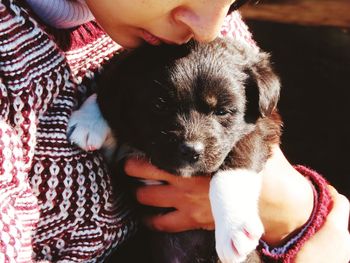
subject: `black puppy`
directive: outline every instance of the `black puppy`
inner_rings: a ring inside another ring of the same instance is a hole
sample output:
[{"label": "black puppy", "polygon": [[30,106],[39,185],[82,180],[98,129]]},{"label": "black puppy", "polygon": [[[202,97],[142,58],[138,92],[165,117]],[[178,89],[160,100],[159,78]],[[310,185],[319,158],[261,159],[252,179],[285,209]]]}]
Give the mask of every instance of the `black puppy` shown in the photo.
[{"label": "black puppy", "polygon": [[[258,201],[261,183],[259,174],[271,152],[271,145],[279,143],[281,122],[276,109],[280,88],[278,77],[273,73],[269,61],[269,56],[253,47],[228,39],[219,39],[204,45],[192,42],[182,46],[146,46],[112,59],[99,80],[97,102],[103,117],[107,122],[119,144],[125,144],[143,154],[153,164],[176,175],[187,177],[194,176],[212,176],[209,195],[215,223],[215,243],[213,232],[201,231],[190,231],[178,234],[155,234],[153,245],[158,245],[153,262],[189,262],[216,262],[214,246],[222,263],[242,262],[256,247],[263,232],[263,227],[258,214]],[[70,139],[87,150],[100,147],[108,131],[95,103],[97,97],[91,97],[80,110],[74,113],[70,122]],[[84,116],[87,112],[91,115],[88,120],[89,132],[88,141],[84,139]],[[96,120],[97,127],[91,127],[92,120]]]}]

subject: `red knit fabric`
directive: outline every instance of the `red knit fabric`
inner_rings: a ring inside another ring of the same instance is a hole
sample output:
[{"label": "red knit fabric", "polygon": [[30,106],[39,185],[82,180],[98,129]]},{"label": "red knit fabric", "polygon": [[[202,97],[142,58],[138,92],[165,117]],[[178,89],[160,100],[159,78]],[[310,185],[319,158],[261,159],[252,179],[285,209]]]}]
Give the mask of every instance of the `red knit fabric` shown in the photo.
[{"label": "red knit fabric", "polygon": [[[71,30],[57,30],[47,27],[30,12],[22,0],[0,0],[0,174],[0,262],[30,262],[44,260],[52,262],[101,262],[115,248],[131,235],[134,230],[133,209],[127,205],[125,196],[120,186],[112,187],[110,172],[102,156],[97,152],[87,153],[72,145],[67,140],[66,133],[67,123],[71,114],[96,87],[94,80],[101,70],[104,63],[119,51],[120,47],[107,36],[95,22],[90,23]],[[247,41],[252,38],[238,13],[234,13],[225,20],[223,33]]]},{"label": "red knit fabric", "polygon": [[[288,250],[281,254],[276,254],[271,252],[271,250],[267,250],[264,248],[260,247],[260,249],[264,262],[280,262],[287,263],[292,262],[295,257],[297,253],[308,239],[312,236],[321,228],[325,221],[327,216],[331,209],[332,205],[332,201],[330,193],[328,189],[328,182],[319,174],[315,171],[302,165],[298,165],[294,167],[311,182],[314,189],[314,197],[315,195],[314,208],[312,214],[309,220],[302,229],[304,231],[300,237],[298,237],[296,241],[292,243]],[[294,237],[290,237],[286,242],[288,242]]]},{"label": "red knit fabric", "polygon": [[[119,47],[93,23],[69,32],[71,47],[63,51],[54,41],[54,37],[46,32],[44,27],[22,6],[20,1],[2,0],[0,4],[0,130],[0,262],[30,262],[38,260],[80,262],[95,262],[103,260],[117,245],[122,243],[133,231],[132,209],[126,205],[122,189],[113,189],[109,172],[102,156],[98,153],[85,153],[68,142],[66,136],[67,123],[71,113],[86,95],[91,92],[94,85],[94,78],[105,61],[115,54]],[[81,36],[78,42],[76,35]]]}]

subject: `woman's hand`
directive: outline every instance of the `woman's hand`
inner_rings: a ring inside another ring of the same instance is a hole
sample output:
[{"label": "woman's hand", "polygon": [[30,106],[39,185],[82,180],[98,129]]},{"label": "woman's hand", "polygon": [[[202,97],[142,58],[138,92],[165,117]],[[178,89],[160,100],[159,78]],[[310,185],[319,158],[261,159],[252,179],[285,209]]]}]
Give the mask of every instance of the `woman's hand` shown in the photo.
[{"label": "woman's hand", "polygon": [[[155,167],[143,160],[128,159],[125,166],[125,172],[130,176],[151,180],[165,181],[168,185],[154,185],[141,187],[136,190],[136,198],[141,204],[162,207],[172,207],[176,210],[167,214],[145,218],[145,222],[149,227],[159,231],[174,232],[196,229],[215,229],[208,196],[210,177],[201,177],[183,178],[170,174]],[[261,218],[265,228],[264,240],[272,245],[278,245],[291,233],[303,225],[309,218],[313,205],[313,193],[308,181],[293,168],[284,157],[279,148],[275,148],[273,155],[262,172],[263,182],[259,205]],[[334,200],[334,206],[327,218],[326,223],[311,239],[307,241],[297,256],[296,262],[348,262],[350,251],[350,238],[348,230],[349,208],[349,201],[344,197],[331,188],[332,196]]]},{"label": "woman's hand", "polygon": [[346,197],[340,194],[332,187],[329,188],[333,199],[333,207],[328,216],[325,223],[319,231],[305,243],[301,250],[297,253],[296,262],[321,263],[335,262],[338,263],[346,263],[350,262],[350,235],[348,230],[349,220],[349,202]]},{"label": "woman's hand", "polygon": [[[198,177],[184,178],[170,174],[153,166],[146,161],[137,159],[128,159],[125,165],[125,171],[129,176],[151,180],[165,181],[167,185],[158,185],[146,186],[138,188],[136,192],[136,197],[139,203],[152,206],[161,207],[174,207],[176,211],[161,215],[145,218],[145,223],[150,227],[156,230],[171,232],[176,232],[193,229],[214,229],[214,223],[209,200],[209,189],[210,177]],[[260,216],[263,222],[265,229],[265,233],[264,238],[266,242],[273,244],[278,244],[282,239],[305,223],[308,219],[311,213],[313,205],[313,193],[308,181],[302,175],[298,174],[295,170],[285,159],[278,146],[262,172],[263,179],[263,183],[259,206]]]},{"label": "woman's hand", "polygon": [[135,159],[128,159],[125,165],[125,172],[130,176],[151,180],[165,181],[167,185],[155,185],[140,187],[136,190],[136,197],[139,203],[157,207],[172,207],[177,209],[164,215],[157,215],[143,219],[146,225],[156,230],[170,232],[177,232],[194,229],[214,229],[214,224],[209,201],[209,187],[210,177],[199,177],[183,178],[170,174],[155,167],[143,160]]}]

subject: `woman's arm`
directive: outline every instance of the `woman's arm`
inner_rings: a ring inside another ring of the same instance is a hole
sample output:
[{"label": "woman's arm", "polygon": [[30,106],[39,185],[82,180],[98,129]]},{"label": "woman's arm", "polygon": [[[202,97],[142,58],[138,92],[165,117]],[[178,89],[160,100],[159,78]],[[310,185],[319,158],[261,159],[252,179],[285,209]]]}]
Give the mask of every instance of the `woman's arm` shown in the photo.
[{"label": "woman's arm", "polygon": [[[208,194],[210,177],[181,178],[160,170],[143,160],[130,159],[126,163],[125,170],[128,175],[147,179],[167,181],[168,185],[161,185],[140,187],[136,192],[137,200],[142,204],[163,207],[173,207],[177,210],[167,214],[144,218],[146,225],[156,230],[170,232],[176,232],[194,229],[214,229],[214,224],[211,212]],[[262,172],[263,178],[263,186],[260,198],[260,215],[266,231],[263,239],[271,245],[277,245],[282,243],[295,231],[301,228],[309,219],[313,206],[313,192],[309,181],[287,162],[279,148],[275,148],[273,155]],[[301,261],[305,258],[312,256],[313,251],[318,250],[318,256],[333,261],[333,257],[337,252],[337,258],[349,258],[348,248],[349,236],[346,225],[349,213],[349,207],[345,205],[339,205],[340,202],[346,204],[346,198],[333,191],[334,207],[323,227],[310,239],[306,243],[298,254],[298,262],[320,262],[316,261]],[[324,244],[323,239],[328,235],[332,236],[334,240],[328,244]],[[346,223],[338,225],[338,220]]]},{"label": "woman's arm", "polygon": [[[142,160],[131,159],[126,162],[125,170],[128,175],[147,179],[167,181],[168,185],[160,185],[140,187],[136,193],[137,198],[140,203],[150,205],[162,207],[175,207],[178,211],[167,214],[146,219],[149,226],[158,230],[174,232],[195,228],[214,229],[214,224],[209,202],[209,177],[180,178],[159,169]],[[265,232],[264,239],[271,244],[278,244],[285,237],[295,230],[302,226],[309,219],[313,206],[313,193],[309,182],[301,175],[287,162],[279,149],[276,149],[273,155],[262,172],[263,176],[263,185],[259,205],[260,215],[265,227]]]},{"label": "woman's arm", "polygon": [[349,200],[344,196],[338,193],[333,187],[329,186],[333,201],[333,206],[327,218],[325,223],[319,231],[307,241],[296,256],[296,261],[301,263],[305,262],[326,263],[332,262],[343,263],[348,263],[350,260],[350,235],[348,230],[349,218]]},{"label": "woman's arm", "polygon": [[314,204],[314,196],[311,183],[290,164],[285,157],[279,147],[273,147],[273,155],[267,162],[262,172],[263,178],[263,182],[259,205],[261,218],[264,224],[265,229],[264,240],[271,245],[278,245],[282,243],[285,238],[305,224],[309,218],[312,212]]}]

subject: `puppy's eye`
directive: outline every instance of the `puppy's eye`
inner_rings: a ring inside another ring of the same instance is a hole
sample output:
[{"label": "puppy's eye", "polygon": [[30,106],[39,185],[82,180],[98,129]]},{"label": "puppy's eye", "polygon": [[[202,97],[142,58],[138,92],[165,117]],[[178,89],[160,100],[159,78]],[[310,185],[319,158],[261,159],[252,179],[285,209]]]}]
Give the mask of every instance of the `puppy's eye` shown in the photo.
[{"label": "puppy's eye", "polygon": [[230,109],[222,108],[218,108],[220,109],[216,109],[214,112],[215,115],[220,116],[224,116],[228,114],[233,114],[237,112],[237,109],[235,108]]},{"label": "puppy's eye", "polygon": [[223,116],[229,113],[229,111],[225,109],[218,109],[214,111],[214,114],[219,116]]}]

